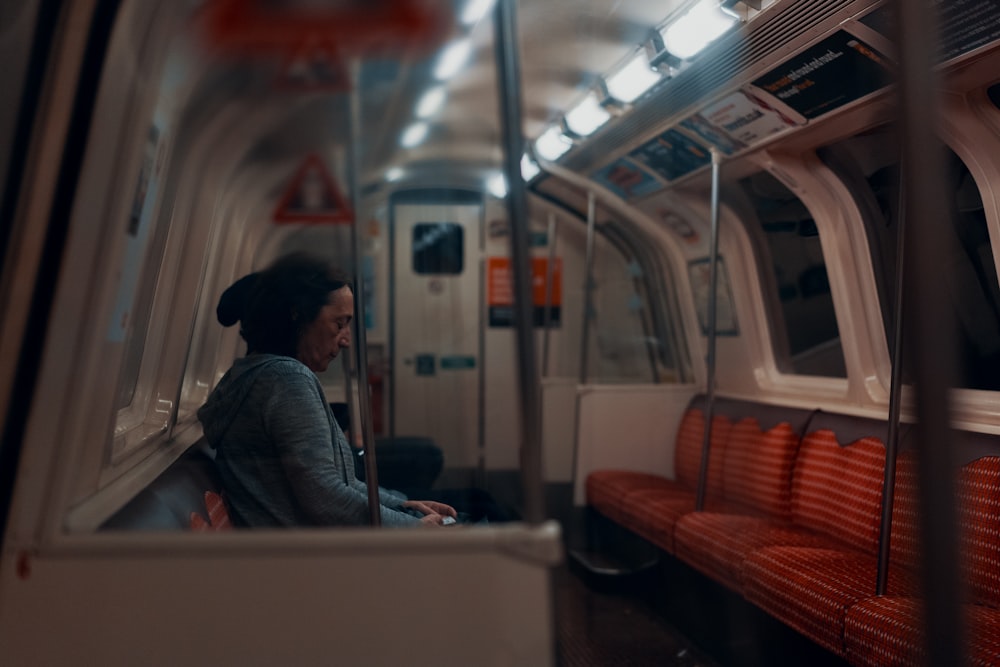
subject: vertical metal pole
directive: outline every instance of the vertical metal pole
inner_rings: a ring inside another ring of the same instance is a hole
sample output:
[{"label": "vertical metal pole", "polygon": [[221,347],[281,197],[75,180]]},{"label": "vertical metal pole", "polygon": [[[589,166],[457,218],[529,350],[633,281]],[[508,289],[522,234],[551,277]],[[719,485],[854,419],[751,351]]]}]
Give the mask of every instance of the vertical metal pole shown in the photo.
[{"label": "vertical metal pole", "polygon": [[951,208],[944,203],[953,200],[953,193],[945,188],[944,151],[938,138],[939,96],[940,86],[935,68],[938,46],[936,1],[896,0],[893,6],[898,19],[896,39],[899,46],[899,103],[903,144],[906,209],[908,213],[906,245],[908,259],[905,273],[906,327],[916,334],[908,339],[907,352],[912,355],[918,428],[916,435],[920,510],[925,639],[928,665],[964,664],[963,623],[960,602],[955,502],[953,492],[954,459],[953,438],[950,426],[950,394],[957,365],[955,320],[945,282],[940,276],[940,258],[950,256],[948,248],[957,241],[946,232],[954,225]]},{"label": "vertical metal pole", "polygon": [[541,523],[545,517],[542,477],[541,430],[541,407],[538,372],[533,334],[532,276],[528,240],[528,210],[525,184],[520,171],[520,160],[524,148],[519,57],[516,30],[516,0],[499,0],[495,12],[495,41],[503,148],[503,165],[509,189],[507,201],[511,233],[511,258],[513,277],[516,333],[519,361],[519,382],[521,394],[522,430],[521,468],[523,485],[525,521],[532,524]]},{"label": "vertical metal pole", "polygon": [[387,377],[388,383],[387,392],[388,436],[391,441],[396,437],[396,407],[397,363],[396,328],[397,324],[396,307],[396,229],[395,206],[390,196],[387,219],[388,232],[387,236],[388,252],[387,290],[388,294],[387,302],[388,308],[388,357],[389,361]]},{"label": "vertical metal pole", "polygon": [[556,254],[556,243],[558,228],[558,223],[554,213],[550,213],[548,219],[547,235],[549,248],[546,270],[546,281],[542,359],[541,366],[541,377],[548,377],[548,373],[550,345],[551,314],[553,293],[553,279]]},{"label": "vertical metal pole", "polygon": [[477,390],[478,388],[477,412],[479,416],[477,430],[478,449],[476,473],[476,483],[479,488],[486,488],[486,390],[487,386],[486,369],[486,334],[488,326],[487,316],[488,300],[487,289],[486,224],[486,203],[484,199],[480,211],[479,234],[479,278],[478,339]]},{"label": "vertical metal pole", "polygon": [[707,338],[705,427],[696,498],[696,511],[703,511],[704,505],[710,454],[712,423],[714,415],[716,360],[717,316],[719,210],[721,155],[718,150],[712,148],[712,174],[709,296],[707,308],[708,327]]},{"label": "vertical metal pole", "polygon": [[575,491],[580,444],[580,428],[579,423],[581,415],[582,387],[587,383],[589,374],[588,354],[589,342],[589,332],[593,309],[592,304],[592,294],[594,283],[592,265],[593,267],[596,212],[596,199],[593,191],[588,191],[588,203],[587,226],[582,304],[582,322],[580,359],[578,379],[574,408],[573,433],[572,482]]},{"label": "vertical metal pole", "polygon": [[899,425],[903,379],[903,343],[905,240],[905,194],[903,186],[902,172],[900,172],[900,183],[898,214],[896,223],[897,243],[894,300],[895,314],[893,332],[892,368],[891,375],[886,453],[881,514],[881,525],[876,586],[876,594],[882,596],[886,593],[890,553],[892,516],[894,500],[896,461],[898,457]]},{"label": "vertical metal pole", "polygon": [[582,327],[579,372],[579,384],[583,385],[587,383],[589,372],[589,341],[590,325],[593,315],[593,299],[594,281],[593,277],[594,247],[596,216],[596,199],[593,191],[588,191],[588,200],[587,225],[583,293],[583,322]]},{"label": "vertical metal pole", "polygon": [[360,183],[361,165],[359,142],[361,137],[360,78],[360,60],[353,59],[350,66],[352,87],[349,96],[349,122],[350,130],[348,175],[354,211],[354,219],[351,230],[354,272],[354,300],[355,304],[354,331],[354,347],[356,358],[359,390],[358,394],[360,425],[365,451],[366,480],[371,526],[381,526],[380,500],[378,493],[378,481],[367,368],[366,324],[366,304],[362,261],[364,256],[363,239],[359,228],[363,217],[361,213],[362,204]]}]

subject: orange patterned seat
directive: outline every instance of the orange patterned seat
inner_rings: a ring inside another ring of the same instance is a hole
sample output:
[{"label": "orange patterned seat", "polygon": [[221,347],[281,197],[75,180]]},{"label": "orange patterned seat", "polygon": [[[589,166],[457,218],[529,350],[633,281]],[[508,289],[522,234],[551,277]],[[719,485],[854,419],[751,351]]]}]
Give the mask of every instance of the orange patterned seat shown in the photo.
[{"label": "orange patterned seat", "polygon": [[674,539],[676,555],[698,570],[734,590],[741,591],[743,561],[752,550],[772,545],[826,546],[829,540],[790,525],[791,475],[799,443],[799,434],[787,420],[764,432],[756,418],[746,418],[733,427],[725,451],[723,474],[725,499],[729,505],[728,513],[708,512],[686,514],[677,522]]},{"label": "orange patterned seat", "polygon": [[[746,598],[765,611],[819,644],[840,655],[844,655],[844,620],[847,609],[860,600],[872,595],[876,585],[877,560],[875,556],[845,548],[840,550],[818,548],[778,546],[765,548],[754,552],[747,558],[744,569]],[[890,590],[913,592],[917,584],[912,577],[895,580],[890,579]]]},{"label": "orange patterned seat", "polygon": [[227,531],[232,529],[231,521],[223,499],[219,494],[212,491],[205,491],[204,497],[208,520],[207,522],[198,512],[191,512],[190,519],[190,526],[192,531],[199,532]]},{"label": "orange patterned seat", "polygon": [[[744,594],[748,600],[816,642],[840,655],[844,654],[844,617],[847,609],[860,600],[873,594],[875,587],[882,484],[884,471],[884,445],[879,436],[853,437],[858,433],[883,433],[877,422],[855,419],[841,439],[847,444],[843,446],[832,428],[821,428],[810,433],[803,440],[793,474],[791,508],[791,523],[801,530],[829,541],[827,548],[796,546],[772,546],[753,551],[746,558],[743,570]],[[895,583],[897,591],[905,594],[915,590],[912,578],[901,575]]]},{"label": "orange patterned seat", "polygon": [[[966,652],[969,665],[1000,665],[1000,456],[986,456],[966,465],[960,474],[957,489],[963,563],[963,581],[969,593],[969,600],[963,607],[967,639]],[[849,660],[855,665],[918,665],[927,662],[922,640],[924,635],[921,599],[914,596],[889,595],[861,600],[847,611],[845,622],[845,646]],[[916,469],[912,456],[901,457],[897,465],[897,499],[893,514],[892,562],[895,572],[902,568],[916,570],[919,551],[917,531]]]},{"label": "orange patterned seat", "polygon": [[[674,526],[680,517],[694,510],[704,434],[704,412],[693,403],[683,417],[678,430],[675,455],[676,480],[670,480],[662,476],[626,470],[602,470],[591,473],[586,480],[586,493],[588,504],[599,512],[667,551],[673,552]],[[715,503],[717,507],[722,495],[722,459],[731,424],[728,416],[716,415],[713,419],[706,498],[708,503]]]}]

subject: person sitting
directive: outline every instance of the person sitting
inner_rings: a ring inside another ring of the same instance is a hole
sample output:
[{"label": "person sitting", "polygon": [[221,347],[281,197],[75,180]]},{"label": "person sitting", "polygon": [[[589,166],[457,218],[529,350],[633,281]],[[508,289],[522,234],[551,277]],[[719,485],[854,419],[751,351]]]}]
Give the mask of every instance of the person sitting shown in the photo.
[{"label": "person sitting", "polygon": [[[234,524],[247,527],[358,526],[370,524],[367,486],[356,478],[352,451],[332,412],[317,376],[351,341],[350,325],[354,314],[352,287],[346,278],[322,259],[297,253],[280,259],[267,269],[240,279],[222,294],[217,310],[218,321],[226,327],[241,322],[240,333],[248,345],[247,355],[235,361],[198,412],[208,442],[216,451],[216,463],[222,480],[225,499]],[[439,525],[457,516],[455,508],[442,502],[409,500],[401,493],[379,488],[381,523],[386,526]]]}]

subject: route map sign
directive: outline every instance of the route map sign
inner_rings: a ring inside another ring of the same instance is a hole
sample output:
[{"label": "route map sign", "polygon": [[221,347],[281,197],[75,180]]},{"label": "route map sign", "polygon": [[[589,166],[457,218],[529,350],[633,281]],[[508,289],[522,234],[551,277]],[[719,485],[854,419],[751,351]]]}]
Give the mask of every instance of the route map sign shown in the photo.
[{"label": "route map sign", "polygon": [[647,195],[662,189],[662,184],[629,159],[621,158],[594,173],[593,178],[599,183],[623,199],[628,200]]}]

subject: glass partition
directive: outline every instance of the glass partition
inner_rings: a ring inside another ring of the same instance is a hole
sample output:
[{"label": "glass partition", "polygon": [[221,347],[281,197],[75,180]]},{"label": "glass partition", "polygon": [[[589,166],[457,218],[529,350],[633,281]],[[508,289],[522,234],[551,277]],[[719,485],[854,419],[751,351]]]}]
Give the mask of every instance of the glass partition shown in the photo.
[{"label": "glass partition", "polygon": [[[690,358],[683,335],[675,283],[668,264],[642,236],[626,222],[615,220],[600,223],[595,229],[593,275],[586,364],[586,382],[597,384],[650,384],[690,382],[692,378]],[[568,280],[563,281],[561,340],[548,371],[552,377],[578,378],[580,374],[584,294],[582,256],[579,269],[573,268]],[[575,270],[581,271],[580,279],[576,279]]]}]

